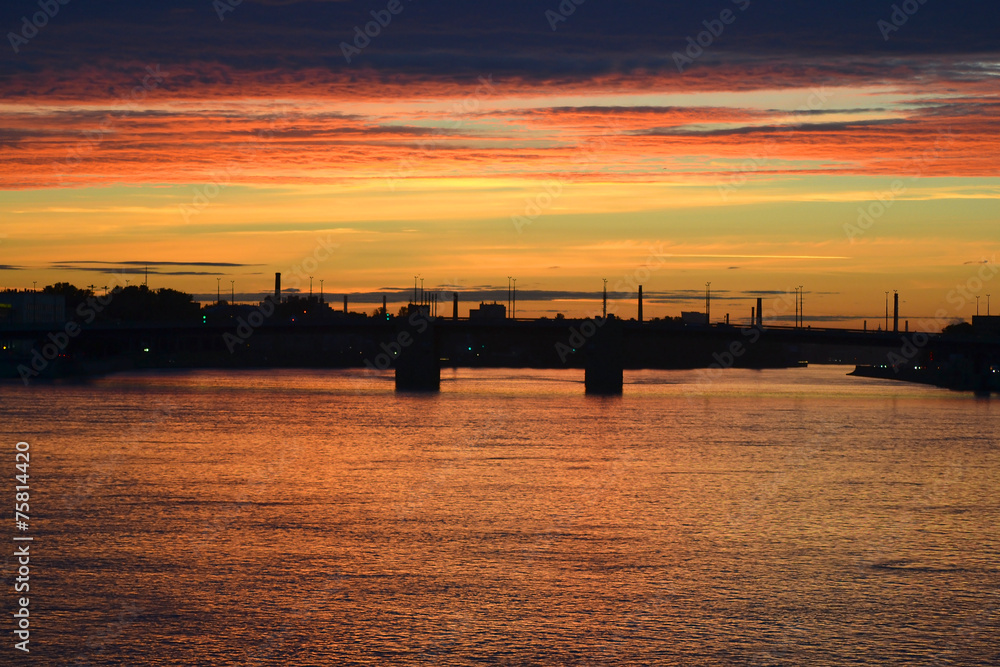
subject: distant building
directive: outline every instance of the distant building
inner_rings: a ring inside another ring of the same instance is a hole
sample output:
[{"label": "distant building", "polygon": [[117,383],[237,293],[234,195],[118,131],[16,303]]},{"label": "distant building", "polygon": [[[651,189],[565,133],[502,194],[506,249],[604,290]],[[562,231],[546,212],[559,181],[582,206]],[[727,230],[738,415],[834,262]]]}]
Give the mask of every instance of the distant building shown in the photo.
[{"label": "distant building", "polygon": [[506,319],[506,306],[495,302],[490,304],[481,302],[478,309],[470,309],[470,319]]},{"label": "distant building", "polygon": [[974,331],[977,335],[1000,336],[1000,316],[972,316],[972,324]]},{"label": "distant building", "polygon": [[64,295],[45,294],[35,291],[10,291],[0,292],[0,325],[30,326],[35,325],[62,325],[66,323],[65,300]]},{"label": "distant building", "polygon": [[706,323],[706,314],[699,312],[681,312],[681,320],[684,324],[701,325]]}]

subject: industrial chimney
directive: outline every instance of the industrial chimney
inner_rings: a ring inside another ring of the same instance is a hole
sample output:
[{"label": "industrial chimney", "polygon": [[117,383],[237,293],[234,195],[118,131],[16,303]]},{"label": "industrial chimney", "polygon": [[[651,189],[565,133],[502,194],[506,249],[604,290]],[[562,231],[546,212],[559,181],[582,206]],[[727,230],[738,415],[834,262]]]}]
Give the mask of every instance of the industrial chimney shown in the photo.
[{"label": "industrial chimney", "polygon": [[276,271],[275,276],[275,287],[274,298],[276,303],[280,303],[281,299],[281,273]]}]

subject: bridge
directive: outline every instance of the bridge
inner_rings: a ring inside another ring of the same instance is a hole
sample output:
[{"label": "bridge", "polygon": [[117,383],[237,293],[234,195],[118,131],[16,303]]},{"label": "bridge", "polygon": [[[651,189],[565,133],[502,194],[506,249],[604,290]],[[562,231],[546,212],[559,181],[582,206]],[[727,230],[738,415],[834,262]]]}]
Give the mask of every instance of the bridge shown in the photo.
[{"label": "bridge", "polygon": [[[131,369],[301,367],[394,369],[398,391],[438,391],[441,367],[577,368],[582,370],[588,394],[621,394],[625,369],[788,368],[810,361],[870,365],[876,375],[970,389],[991,384],[1000,366],[1000,340],[977,337],[949,337],[923,332],[882,332],[845,329],[772,326],[691,325],[668,321],[640,322],[613,318],[513,320],[436,319],[419,310],[407,316],[382,318],[348,314],[316,321],[272,321],[264,317],[199,323],[172,324],[128,323],[56,328],[28,327],[0,329],[0,376],[25,380],[92,375]],[[921,368],[930,374],[914,376]]]}]

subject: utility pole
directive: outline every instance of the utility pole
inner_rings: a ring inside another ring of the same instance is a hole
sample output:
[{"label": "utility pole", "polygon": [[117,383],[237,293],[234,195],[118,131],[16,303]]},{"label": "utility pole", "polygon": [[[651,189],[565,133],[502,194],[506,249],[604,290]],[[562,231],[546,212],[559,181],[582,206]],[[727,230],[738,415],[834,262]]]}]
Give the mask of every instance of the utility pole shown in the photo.
[{"label": "utility pole", "polygon": [[799,302],[798,315],[799,319],[798,326],[800,327],[804,326],[804,286],[798,286],[799,296]]},{"label": "utility pole", "polygon": [[508,290],[507,311],[508,315],[512,317],[511,302],[511,283],[512,277],[508,275]]},{"label": "utility pole", "polygon": [[603,319],[607,319],[607,284],[608,280],[605,278],[603,278]]},{"label": "utility pole", "polygon": [[235,302],[234,281],[235,280],[231,280],[231,303]]},{"label": "utility pole", "polygon": [[417,302],[417,286],[418,276],[414,275],[414,293],[413,302],[416,306]]},{"label": "utility pole", "polygon": [[217,277],[217,307],[220,303],[221,291],[221,278]]},{"label": "utility pole", "polygon": [[516,318],[516,278],[513,278],[513,293],[512,308],[513,318]]},{"label": "utility pole", "polygon": [[710,325],[711,322],[710,317],[710,305],[711,295],[710,288],[711,282],[706,282],[706,325]]}]

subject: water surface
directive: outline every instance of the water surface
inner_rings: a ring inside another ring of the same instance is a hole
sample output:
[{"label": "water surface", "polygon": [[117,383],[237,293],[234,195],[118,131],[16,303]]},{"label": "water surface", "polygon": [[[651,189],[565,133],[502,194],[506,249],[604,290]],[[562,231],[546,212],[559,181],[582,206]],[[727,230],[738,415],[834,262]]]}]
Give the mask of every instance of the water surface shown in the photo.
[{"label": "water surface", "polygon": [[32,447],[32,661],[38,664],[665,664],[987,664],[1000,662],[1000,501],[1000,410],[998,402],[928,387],[848,377],[846,367],[767,371],[728,370],[710,382],[702,372],[627,372],[623,398],[585,397],[580,371],[445,370],[439,395],[396,395],[391,375],[364,371],[213,371],[116,375],[86,384],[0,385],[8,441],[28,440]]}]

